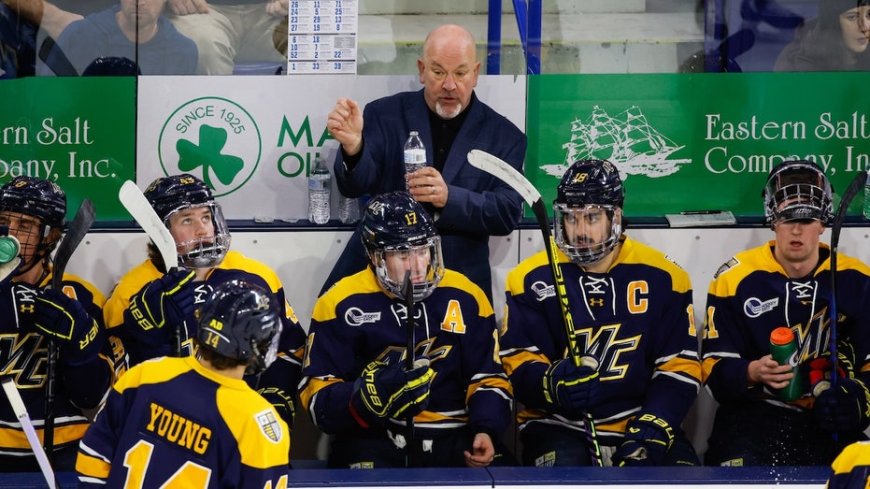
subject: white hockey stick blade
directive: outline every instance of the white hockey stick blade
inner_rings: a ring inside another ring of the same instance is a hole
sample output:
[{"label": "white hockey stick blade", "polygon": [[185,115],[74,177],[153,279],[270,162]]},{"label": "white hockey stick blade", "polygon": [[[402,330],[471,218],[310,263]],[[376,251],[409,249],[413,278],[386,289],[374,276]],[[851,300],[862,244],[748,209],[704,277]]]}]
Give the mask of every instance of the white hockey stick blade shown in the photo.
[{"label": "white hockey stick blade", "polygon": [[46,454],[39,439],[22,399],[12,379],[8,377],[1,380],[2,386],[16,416],[19,420],[23,430],[36,458],[47,484],[50,489],[56,489],[56,485],[54,473],[50,465]]},{"label": "white hockey stick blade", "polygon": [[519,193],[526,203],[531,206],[537,201],[541,199],[541,195],[535,187],[518,171],[500,158],[481,150],[475,149],[469,152],[467,156],[468,162],[473,166],[483,171],[492,175],[506,183]]},{"label": "white hockey stick blade", "polygon": [[171,235],[142,192],[132,180],[126,180],[119,190],[119,199],[122,204],[157,247],[164,262],[167,271],[178,266],[178,256],[174,239]]}]

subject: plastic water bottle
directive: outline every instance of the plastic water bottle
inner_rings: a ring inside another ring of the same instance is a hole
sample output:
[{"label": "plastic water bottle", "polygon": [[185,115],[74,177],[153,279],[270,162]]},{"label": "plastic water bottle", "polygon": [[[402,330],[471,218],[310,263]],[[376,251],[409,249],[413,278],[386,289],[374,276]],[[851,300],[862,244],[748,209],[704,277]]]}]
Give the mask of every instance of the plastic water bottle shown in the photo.
[{"label": "plastic water bottle", "polygon": [[778,327],[771,332],[770,339],[770,349],[772,358],[781,365],[790,365],[794,375],[787,386],[776,391],[777,396],[784,401],[792,401],[798,399],[803,394],[804,388],[804,380],[800,373],[800,369],[798,363],[798,345],[793,331],[787,327]]},{"label": "plastic water bottle", "polygon": [[870,220],[870,173],[868,173],[868,176],[864,186],[863,215],[865,219]]},{"label": "plastic water bottle", "polygon": [[315,165],[310,174],[308,181],[309,215],[309,220],[315,224],[324,224],[328,222],[330,218],[330,206],[331,176],[329,171],[322,158],[317,157],[315,160]]},{"label": "plastic water bottle", "polygon": [[346,197],[343,195],[339,195],[339,207],[338,211],[339,215],[339,220],[344,224],[352,224],[357,222],[360,218],[360,212],[359,201],[355,198]]},{"label": "plastic water bottle", "polygon": [[411,131],[409,136],[404,146],[404,160],[405,172],[406,174],[411,173],[427,165],[426,156],[426,150],[424,145],[421,140],[417,131]]}]

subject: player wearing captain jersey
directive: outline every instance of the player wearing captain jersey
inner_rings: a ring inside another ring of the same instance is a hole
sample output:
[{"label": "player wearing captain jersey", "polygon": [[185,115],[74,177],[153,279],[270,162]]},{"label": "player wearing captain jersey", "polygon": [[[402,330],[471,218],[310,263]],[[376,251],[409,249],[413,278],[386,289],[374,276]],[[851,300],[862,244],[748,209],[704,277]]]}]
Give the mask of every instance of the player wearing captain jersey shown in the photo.
[{"label": "player wearing captain jersey", "polygon": [[157,178],[145,191],[145,195],[176,241],[181,268],[167,271],[155,244],[149,243],[149,258],[128,272],[115,287],[105,307],[106,326],[122,337],[130,355],[131,366],[158,356],[175,355],[179,342],[182,355],[189,355],[192,350],[192,338],[196,338],[196,322],[193,316],[195,308],[203,304],[210,291],[216,286],[230,280],[242,280],[260,286],[275,295],[284,322],[278,360],[257,379],[247,380],[275,405],[288,424],[292,426],[294,397],[299,379],[305,335],[285,297],[283,285],[275,272],[266,265],[230,249],[231,238],[219,204],[214,199],[210,188],[197,177],[187,174]]},{"label": "player wearing captain jersey", "polygon": [[[52,253],[63,235],[66,210],[66,195],[59,186],[47,180],[20,175],[0,188],[0,225],[19,241],[21,263],[10,282],[4,282],[0,289],[0,313],[6,320],[0,331],[0,344],[4,359],[2,375],[12,375],[37,430],[42,433],[46,413],[48,338],[53,339],[59,350],[55,373],[57,385],[52,411],[54,415],[54,469],[72,470],[75,458],[75,447],[89,424],[83,410],[94,409],[109,390],[115,367],[120,373],[125,367],[123,349],[117,341],[107,342],[102,322],[103,294],[90,283],[74,275],[64,273],[59,292],[48,287],[52,278]],[[8,403],[4,401],[0,403],[0,421],[4,428],[0,437],[0,471],[9,472],[37,471],[38,467],[20,424]]]},{"label": "player wearing captain jersey", "polygon": [[[870,268],[854,258],[838,253],[837,274],[837,302],[838,322],[841,379],[837,388],[824,390],[815,384],[829,374],[830,302],[830,248],[819,241],[832,213],[832,188],[826,176],[816,164],[808,161],[787,161],[771,169],[763,193],[765,220],[775,234],[774,240],[736,255],[718,269],[708,291],[706,328],[703,343],[703,365],[706,386],[719,403],[705,461],[709,465],[828,465],[844,445],[859,438],[868,424],[868,394],[864,372],[869,370],[866,300],[870,295]],[[769,337],[775,327],[790,327],[798,341],[798,358],[805,387],[802,397],[788,402],[779,399],[774,391],[786,386],[793,377],[790,365],[781,366],[770,356]],[[860,361],[854,364],[853,349]]]},{"label": "player wearing captain jersey", "polygon": [[277,345],[282,325],[282,314],[273,294],[253,284],[233,280],[217,285],[199,310],[197,334],[198,355],[179,358],[159,358],[131,368],[112,389],[106,404],[81,442],[76,466],[81,487],[161,487],[267,489],[286,488],[290,439],[288,428],[272,406],[242,381],[244,373],[254,375],[266,368],[277,357]]},{"label": "player wearing captain jersey", "polygon": [[592,360],[577,368],[567,354],[567,336],[555,291],[552,271],[544,250],[526,259],[507,275],[507,310],[501,334],[501,357],[522,408],[518,415],[523,464],[538,466],[582,466],[592,464],[584,416],[588,411],[595,420],[605,462],[615,465],[697,465],[697,456],[679,428],[699,389],[700,373],[691,299],[692,293],[688,275],[663,254],[622,234],[624,189],[616,167],[604,160],[577,160],[561,178],[554,206],[554,234],[559,251],[555,257],[562,274],[579,346]]},{"label": "player wearing captain jersey", "polygon": [[[360,229],[371,266],[334,284],[315,304],[303,371],[300,400],[318,428],[334,436],[327,461],[330,467],[374,468],[405,466],[406,418],[415,414],[414,448],[423,454],[419,461],[423,466],[462,466],[481,467],[506,463],[510,456],[498,441],[510,421],[511,389],[498,358],[498,336],[492,308],[484,292],[463,275],[443,267],[440,242],[432,217],[406,192],[390,192],[371,199],[364,213]],[[408,313],[402,281],[409,270],[415,309]],[[409,314],[413,317],[414,352],[408,352]],[[416,360],[414,369],[406,369],[406,356],[412,354]]]}]

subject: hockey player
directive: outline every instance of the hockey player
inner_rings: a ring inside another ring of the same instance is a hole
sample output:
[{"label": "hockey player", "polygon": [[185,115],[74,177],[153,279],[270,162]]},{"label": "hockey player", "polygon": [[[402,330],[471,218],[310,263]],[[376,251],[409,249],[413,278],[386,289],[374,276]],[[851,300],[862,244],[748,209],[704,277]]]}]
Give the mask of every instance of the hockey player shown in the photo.
[{"label": "hockey player", "polygon": [[578,368],[567,355],[568,339],[554,287],[553,273],[544,250],[521,262],[507,277],[506,310],[501,339],[501,356],[522,409],[518,415],[523,464],[538,466],[586,466],[592,463],[588,428],[583,420],[586,412],[593,416],[606,465],[611,452],[613,465],[697,465],[697,456],[679,428],[698,391],[700,380],[697,337],[694,327],[690,277],[663,254],[622,234],[624,189],[616,167],[604,160],[578,160],[571,165],[560,181],[554,206],[554,235],[559,250],[555,258],[564,279],[566,295],[579,347],[588,356]]},{"label": "hockey player", "polygon": [[[481,289],[461,274],[443,268],[439,236],[430,215],[405,191],[379,195],[368,203],[360,227],[370,262],[369,268],[341,280],[315,302],[299,399],[319,429],[334,436],[327,461],[330,467],[373,468],[405,466],[406,450],[421,453],[419,465],[484,467],[493,463],[502,464],[510,457],[498,441],[510,421],[511,389],[499,361],[497,332],[492,307]],[[415,416],[413,442],[406,429],[408,416]],[[414,352],[407,352],[410,322],[413,326]],[[410,288],[415,308],[409,314],[406,304]],[[405,368],[408,354],[415,357],[414,368]],[[406,273],[413,287],[402,288]]]},{"label": "hockey player", "polygon": [[274,404],[286,422],[292,426],[295,393],[299,378],[305,335],[284,295],[284,289],[276,273],[266,265],[229,249],[231,238],[219,204],[214,199],[210,188],[197,177],[187,174],[157,178],[145,191],[145,195],[176,241],[181,268],[167,271],[154,243],[148,245],[149,257],[122,277],[106,303],[105,314],[107,327],[122,337],[130,355],[131,366],[160,355],[190,355],[193,350],[192,338],[196,338],[195,308],[203,304],[210,291],[218,284],[235,279],[258,285],[274,294],[279,305],[284,322],[278,361],[257,379],[248,379],[252,385]]},{"label": "hockey player", "polygon": [[867,485],[870,480],[870,442],[866,441],[858,441],[847,446],[837,457],[832,465],[832,473],[826,485],[826,489],[866,489]]},{"label": "hockey player", "polygon": [[[41,433],[45,422],[47,385],[48,339],[52,339],[59,349],[55,373],[56,392],[52,405],[54,420],[54,469],[73,470],[76,445],[88,426],[88,419],[83,411],[95,408],[104,397],[111,383],[116,359],[119,372],[124,370],[123,348],[116,342],[109,346],[102,324],[103,295],[93,285],[74,275],[64,273],[61,290],[48,289],[52,276],[52,252],[63,235],[66,210],[66,196],[60,187],[49,180],[20,176],[0,187],[0,225],[19,241],[21,262],[10,283],[0,286],[0,306],[6,319],[0,337],[5,360],[1,375],[12,375],[32,420]],[[40,470],[19,422],[6,401],[0,403],[0,420],[8,433],[0,438],[0,471],[16,472]]]},{"label": "hockey player", "polygon": [[[822,169],[810,161],[787,161],[771,169],[763,193],[765,220],[775,234],[774,240],[736,255],[718,269],[708,291],[706,324],[702,350],[706,386],[719,403],[704,462],[711,465],[829,465],[843,446],[859,437],[868,424],[868,393],[863,374],[870,366],[867,362],[868,321],[866,309],[870,269],[858,260],[838,253],[837,303],[840,352],[846,354],[839,363],[842,376],[836,389],[825,390],[815,383],[829,375],[830,301],[830,248],[819,241],[832,213],[832,188]],[[770,334],[776,327],[790,327],[798,341],[796,364],[801,366],[802,395],[797,400],[781,400],[776,393],[792,381],[792,365],[779,365],[770,354]],[[853,348],[862,362],[854,365]]]},{"label": "hockey player", "polygon": [[162,358],[131,368],[112,389],[107,402],[80,444],[76,467],[82,487],[180,487],[213,488],[223,487],[259,489],[286,488],[290,439],[288,428],[272,406],[242,381],[244,373],[255,374],[263,370],[276,358],[278,338],[282,327],[282,314],[273,294],[253,284],[232,280],[217,285],[199,310],[196,342],[199,355],[180,358]]}]

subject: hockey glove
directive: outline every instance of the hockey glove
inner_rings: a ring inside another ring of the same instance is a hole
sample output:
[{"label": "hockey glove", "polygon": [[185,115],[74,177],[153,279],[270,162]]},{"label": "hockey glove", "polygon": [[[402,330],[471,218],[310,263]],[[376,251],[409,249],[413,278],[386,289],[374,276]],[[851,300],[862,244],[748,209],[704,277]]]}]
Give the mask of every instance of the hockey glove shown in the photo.
[{"label": "hockey glove", "polygon": [[133,296],[127,312],[130,316],[125,318],[131,320],[137,327],[133,328],[136,332],[145,334],[155,344],[166,344],[170,338],[170,330],[182,324],[189,315],[193,313],[194,308],[193,279],[195,275],[194,271],[175,269],[170,271],[162,277],[147,284],[140,292]]},{"label": "hockey glove", "polygon": [[674,440],[673,430],[665,420],[651,414],[643,414],[627,424],[624,441],[612,455],[613,466],[654,466],[661,465],[666,454],[673,444]]},{"label": "hockey glove", "polygon": [[96,357],[104,342],[104,331],[79,302],[54,289],[38,289],[22,284],[16,284],[13,288],[16,312],[20,330],[27,332],[34,331],[55,340],[59,348],[60,360],[63,364],[73,366],[84,364]]},{"label": "hockey glove", "polygon": [[365,428],[372,426],[384,426],[390,418],[399,418],[420,413],[428,404],[431,383],[435,375],[434,371],[430,368],[428,358],[415,360],[415,367],[411,370],[407,370],[401,365],[388,365],[380,361],[376,361],[369,363],[355,382],[350,404],[350,410],[359,424]]},{"label": "hockey glove", "polygon": [[593,357],[585,356],[581,358],[581,367],[576,367],[571,359],[563,359],[556,362],[547,369],[543,377],[543,388],[544,398],[549,408],[553,411],[572,418],[579,418],[590,409],[599,387],[599,375],[597,371],[598,363]]},{"label": "hockey glove", "polygon": [[841,379],[835,389],[830,387],[824,390],[824,384],[820,383],[813,392],[816,396],[813,411],[819,426],[823,429],[830,432],[859,432],[867,428],[870,417],[870,393],[864,383],[856,379]]},{"label": "hockey glove", "polygon": [[269,402],[287,424],[292,429],[295,412],[295,404],[292,395],[277,387],[267,387],[256,390],[260,395]]}]

